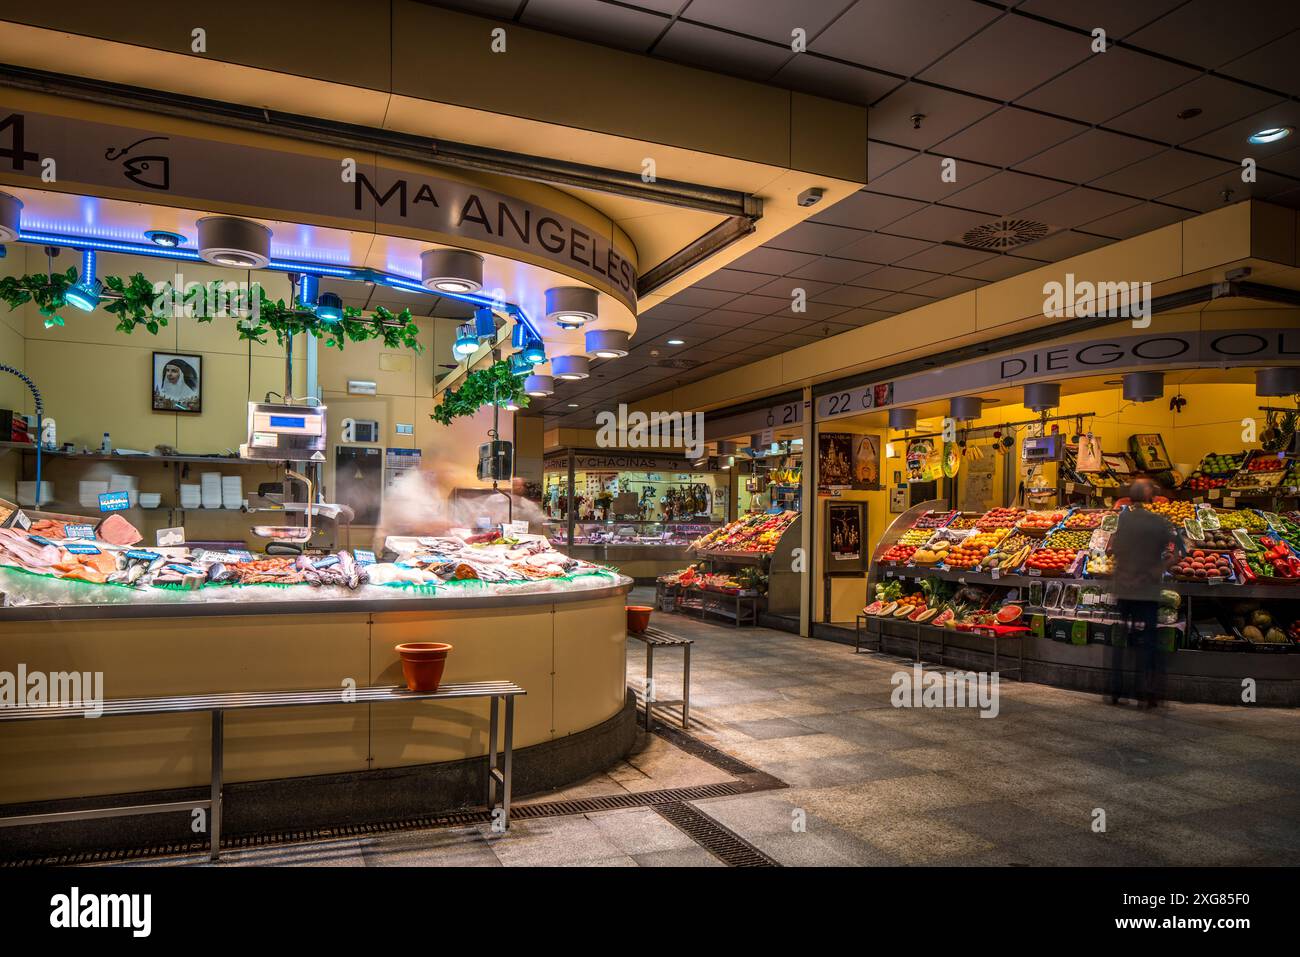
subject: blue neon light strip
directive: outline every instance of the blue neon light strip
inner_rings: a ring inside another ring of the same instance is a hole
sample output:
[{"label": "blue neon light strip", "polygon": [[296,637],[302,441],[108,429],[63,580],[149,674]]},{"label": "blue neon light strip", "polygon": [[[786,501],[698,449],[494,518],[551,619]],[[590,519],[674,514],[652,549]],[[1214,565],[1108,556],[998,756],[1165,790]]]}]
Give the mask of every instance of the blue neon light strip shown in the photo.
[{"label": "blue neon light strip", "polygon": [[[367,281],[397,289],[461,301],[477,306],[493,307],[508,314],[528,329],[537,340],[543,339],[540,332],[522,308],[513,303],[499,302],[487,296],[428,290],[414,280],[369,268],[342,267],[310,262],[272,259],[266,268],[273,271],[303,273],[355,281]],[[196,250],[175,248],[53,233],[21,230],[18,241],[42,245],[66,246],[79,249],[129,254],[180,261],[203,262]]]}]

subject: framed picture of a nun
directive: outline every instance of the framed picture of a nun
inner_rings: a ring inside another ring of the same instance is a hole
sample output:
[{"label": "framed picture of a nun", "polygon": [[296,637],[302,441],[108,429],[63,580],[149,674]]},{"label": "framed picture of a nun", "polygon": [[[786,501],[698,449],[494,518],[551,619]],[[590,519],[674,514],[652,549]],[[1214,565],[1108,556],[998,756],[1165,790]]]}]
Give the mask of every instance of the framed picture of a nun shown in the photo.
[{"label": "framed picture of a nun", "polygon": [[163,412],[202,413],[202,355],[195,355],[154,352],[152,368],[152,410]]}]

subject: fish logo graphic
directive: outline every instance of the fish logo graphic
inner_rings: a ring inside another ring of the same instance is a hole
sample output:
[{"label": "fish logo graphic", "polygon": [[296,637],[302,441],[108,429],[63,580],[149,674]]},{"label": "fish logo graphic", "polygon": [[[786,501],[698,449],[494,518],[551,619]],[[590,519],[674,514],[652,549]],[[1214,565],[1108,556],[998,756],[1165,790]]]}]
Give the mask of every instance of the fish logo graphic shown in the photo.
[{"label": "fish logo graphic", "polygon": [[105,152],[105,159],[112,161],[121,160],[124,174],[127,179],[139,185],[154,189],[168,190],[170,186],[170,158],[163,155],[147,155],[127,156],[131,151],[145,143],[156,140],[167,141],[167,137],[156,136],[143,138],[121,149],[108,148]]}]

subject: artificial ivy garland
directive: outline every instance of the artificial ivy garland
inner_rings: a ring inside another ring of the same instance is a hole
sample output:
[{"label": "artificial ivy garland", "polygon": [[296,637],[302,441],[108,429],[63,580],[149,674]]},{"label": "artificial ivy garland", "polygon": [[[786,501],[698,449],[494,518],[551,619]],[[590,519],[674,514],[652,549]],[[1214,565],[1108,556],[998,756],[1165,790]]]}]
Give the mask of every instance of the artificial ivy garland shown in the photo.
[{"label": "artificial ivy garland", "polygon": [[481,407],[495,403],[503,406],[512,403],[521,408],[526,408],[530,401],[523,388],[523,378],[511,373],[508,361],[502,360],[482,369],[474,370],[467,374],[458,389],[449,389],[443,393],[441,402],[433,411],[429,417],[444,425],[449,425],[455,418],[474,415]]},{"label": "artificial ivy garland", "polygon": [[[418,340],[419,331],[408,308],[397,314],[378,306],[368,320],[360,309],[345,307],[341,321],[325,323],[308,308],[268,298],[259,284],[257,315],[234,316],[239,338],[266,344],[268,334],[274,334],[279,345],[301,333],[324,339],[326,346],[342,350],[346,341],[360,342],[380,337],[388,348],[408,348],[418,353],[424,349]],[[138,326],[155,335],[168,324],[168,309],[157,309],[157,303],[177,300],[189,308],[204,300],[217,301],[227,285],[221,281],[193,287],[177,298],[169,282],[157,288],[140,272],[127,277],[103,276],[103,284],[112,294],[103,304],[103,310],[117,318],[116,330],[130,335]],[[78,281],[77,270],[72,266],[65,272],[0,278],[0,299],[14,309],[32,300],[46,319],[46,327],[65,325],[58,313],[66,306],[66,291]],[[195,317],[199,322],[211,322],[215,316],[201,310]]]}]

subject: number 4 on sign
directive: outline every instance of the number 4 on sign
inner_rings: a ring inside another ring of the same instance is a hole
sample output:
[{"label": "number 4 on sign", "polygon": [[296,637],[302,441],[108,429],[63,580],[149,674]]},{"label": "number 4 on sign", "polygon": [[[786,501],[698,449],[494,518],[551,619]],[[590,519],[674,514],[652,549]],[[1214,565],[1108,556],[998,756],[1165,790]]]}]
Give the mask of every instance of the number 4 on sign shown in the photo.
[{"label": "number 4 on sign", "polygon": [[9,158],[12,169],[20,172],[25,170],[27,161],[38,162],[39,154],[25,150],[25,118],[23,114],[13,113],[0,122],[0,134],[10,130],[9,148],[0,147],[0,158]]}]

